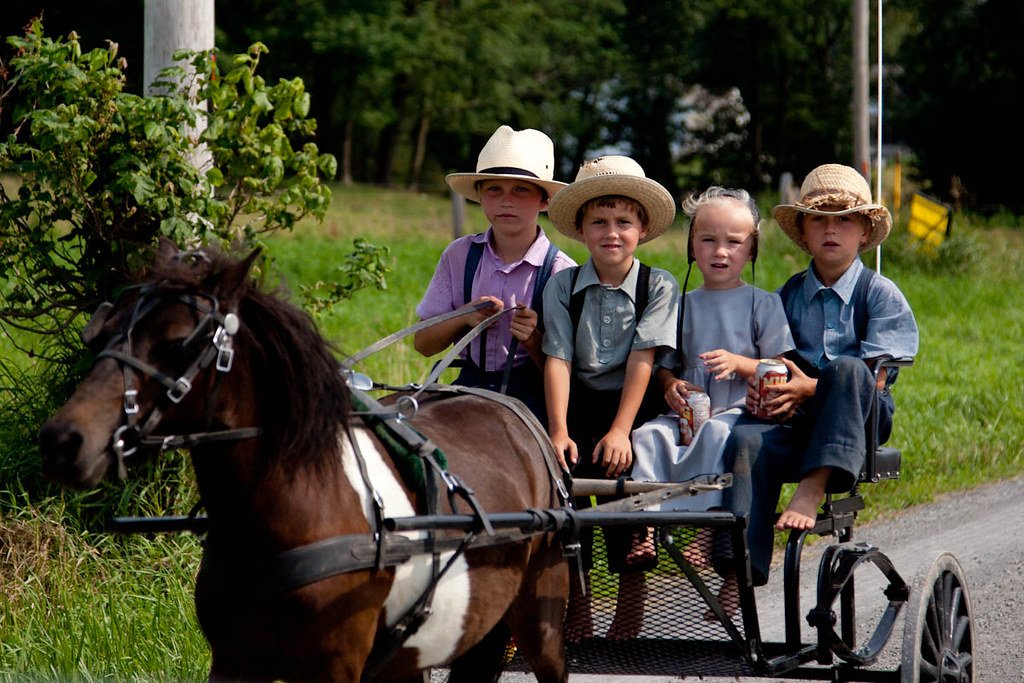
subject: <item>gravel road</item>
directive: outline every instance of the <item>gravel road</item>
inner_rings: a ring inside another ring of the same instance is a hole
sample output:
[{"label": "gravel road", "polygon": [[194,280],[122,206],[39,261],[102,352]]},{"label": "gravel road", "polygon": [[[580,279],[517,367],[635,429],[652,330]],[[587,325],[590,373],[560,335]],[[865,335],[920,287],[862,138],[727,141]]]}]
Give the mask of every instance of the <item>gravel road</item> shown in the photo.
[{"label": "gravel road", "polygon": [[[1024,542],[1019,525],[1024,516],[1024,478],[1019,478],[944,496],[931,504],[910,508],[887,519],[855,528],[855,540],[871,543],[889,556],[898,572],[914,587],[916,578],[927,571],[934,559],[943,551],[950,551],[959,560],[966,574],[975,631],[976,683],[1024,683],[1024,593]],[[771,583],[756,592],[763,637],[767,640],[782,639],[781,571],[773,571]],[[570,683],[671,683],[700,680],[704,683],[722,683],[740,681],[764,681],[768,679],[670,678],[655,676],[614,677],[587,675],[570,675]],[[805,548],[801,586],[803,612],[812,604],[819,553],[826,543],[818,542]],[[858,614],[872,614],[871,598],[865,601],[860,597],[875,595],[873,576],[881,589],[883,581],[880,572],[857,572]],[[896,630],[882,660],[893,668],[901,650],[903,613]],[[504,674],[502,683],[527,683],[537,680],[530,675]],[[814,642],[809,629],[805,631],[805,642]],[[866,497],[870,506],[870,491]]]}]

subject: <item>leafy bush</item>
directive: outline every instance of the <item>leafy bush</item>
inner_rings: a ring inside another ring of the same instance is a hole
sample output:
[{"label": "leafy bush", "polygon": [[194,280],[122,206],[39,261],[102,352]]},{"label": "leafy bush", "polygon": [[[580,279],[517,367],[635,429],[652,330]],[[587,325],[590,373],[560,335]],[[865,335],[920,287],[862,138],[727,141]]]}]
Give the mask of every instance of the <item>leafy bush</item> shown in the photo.
[{"label": "leafy bush", "polygon": [[265,46],[255,43],[246,54],[179,53],[176,59],[190,59],[191,71],[178,66],[166,69],[156,84],[171,94],[142,97],[123,92],[126,63],[117,57],[117,44],[84,53],[74,32],[65,41],[47,38],[37,20],[24,36],[7,39],[17,52],[2,92],[12,104],[13,131],[0,145],[0,172],[15,178],[0,194],[0,280],[4,281],[0,325],[37,334],[61,334],[77,315],[108,299],[148,258],[148,252],[161,234],[185,246],[213,240],[251,244],[262,234],[291,227],[306,215],[322,219],[331,195],[321,178],[336,174],[335,158],[319,152],[311,141],[295,147],[291,141],[311,137],[316,123],[308,118],[309,96],[299,78],[269,86],[255,73]]}]

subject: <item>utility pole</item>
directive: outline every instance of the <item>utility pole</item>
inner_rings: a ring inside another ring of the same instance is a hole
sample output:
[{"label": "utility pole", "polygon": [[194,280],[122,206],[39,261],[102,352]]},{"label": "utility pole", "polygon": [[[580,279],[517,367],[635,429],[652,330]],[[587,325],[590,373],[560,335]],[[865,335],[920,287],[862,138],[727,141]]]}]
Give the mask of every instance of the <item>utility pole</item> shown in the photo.
[{"label": "utility pole", "polygon": [[852,46],[853,68],[853,98],[852,105],[853,127],[854,167],[860,171],[870,184],[869,137],[868,87],[869,83],[868,72],[868,31],[869,23],[868,0],[852,0]]},{"label": "utility pole", "polygon": [[[143,81],[147,96],[167,94],[153,89],[152,84],[162,70],[173,65],[173,54],[180,50],[212,50],[214,46],[214,0],[145,0],[144,11],[144,38]],[[209,164],[209,158],[203,149],[197,147],[192,156],[193,164],[201,168]],[[204,117],[200,115],[196,130],[188,132],[195,140],[205,127]],[[191,68],[183,64],[186,71],[185,82],[178,87],[185,87],[191,82]],[[196,104],[201,111],[205,111],[205,104]],[[193,90],[190,95],[195,95],[193,83]]]}]

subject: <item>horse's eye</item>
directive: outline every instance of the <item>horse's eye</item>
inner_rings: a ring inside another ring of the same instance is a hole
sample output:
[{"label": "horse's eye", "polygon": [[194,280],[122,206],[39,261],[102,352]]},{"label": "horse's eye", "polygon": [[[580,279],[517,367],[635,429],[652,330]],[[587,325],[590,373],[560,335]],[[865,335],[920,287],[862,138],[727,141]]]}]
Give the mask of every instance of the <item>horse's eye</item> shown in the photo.
[{"label": "horse's eye", "polygon": [[173,339],[169,340],[162,340],[154,344],[152,348],[151,355],[153,361],[159,363],[174,367],[180,366],[184,361],[185,350],[184,339]]}]

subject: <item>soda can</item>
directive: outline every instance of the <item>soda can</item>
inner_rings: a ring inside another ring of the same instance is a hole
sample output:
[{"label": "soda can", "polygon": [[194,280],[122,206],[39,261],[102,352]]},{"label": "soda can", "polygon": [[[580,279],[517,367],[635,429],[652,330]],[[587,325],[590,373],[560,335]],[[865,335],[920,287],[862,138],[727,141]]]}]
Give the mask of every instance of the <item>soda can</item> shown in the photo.
[{"label": "soda can", "polygon": [[680,445],[685,445],[691,442],[700,428],[710,417],[710,399],[706,393],[698,391],[689,391],[686,397],[686,402],[679,414]]},{"label": "soda can", "polygon": [[788,379],[788,368],[781,360],[771,359],[760,359],[755,374],[759,399],[754,412],[755,416],[763,418],[769,417],[762,403],[775,386],[785,383]]}]

